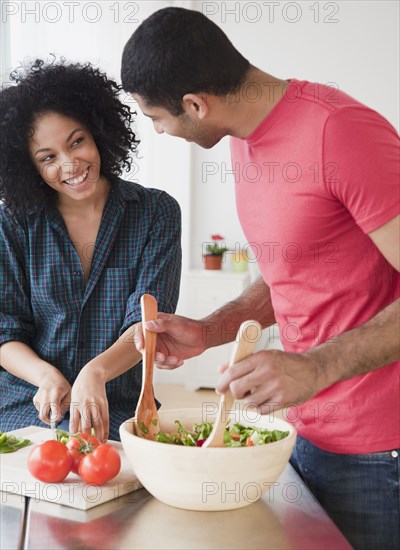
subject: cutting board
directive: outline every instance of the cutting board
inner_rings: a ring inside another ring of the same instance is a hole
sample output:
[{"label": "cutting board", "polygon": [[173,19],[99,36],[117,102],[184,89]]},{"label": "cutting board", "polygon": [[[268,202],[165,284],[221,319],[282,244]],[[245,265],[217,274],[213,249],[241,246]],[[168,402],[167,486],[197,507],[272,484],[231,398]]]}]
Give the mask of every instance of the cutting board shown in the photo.
[{"label": "cutting board", "polygon": [[92,486],[86,483],[76,474],[70,473],[62,483],[44,483],[37,480],[31,475],[27,467],[27,459],[33,445],[54,438],[50,429],[31,426],[10,432],[18,437],[23,437],[31,440],[32,444],[13,453],[0,454],[0,487],[1,491],[27,496],[32,499],[48,501],[83,510],[87,510],[103,503],[117,498],[141,488],[142,486],[135,474],[124,452],[120,442],[107,441],[118,450],[121,457],[121,471],[114,479],[101,486]]}]

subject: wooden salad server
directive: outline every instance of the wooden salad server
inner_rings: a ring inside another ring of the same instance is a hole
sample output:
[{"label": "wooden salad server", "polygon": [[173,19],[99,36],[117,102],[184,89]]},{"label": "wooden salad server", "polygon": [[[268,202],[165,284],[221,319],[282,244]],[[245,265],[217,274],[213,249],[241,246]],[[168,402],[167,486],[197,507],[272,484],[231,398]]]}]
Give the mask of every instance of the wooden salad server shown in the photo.
[{"label": "wooden salad server", "polygon": [[[154,440],[156,435],[159,431],[159,422],[153,387],[153,375],[157,333],[146,330],[143,325],[144,347],[142,362],[142,386],[135,414],[135,427],[136,435],[147,439]],[[144,294],[141,298],[141,303],[142,323],[157,319],[157,302],[155,298],[148,294]]]},{"label": "wooden salad server", "polygon": [[[251,355],[256,344],[261,337],[262,327],[257,321],[250,320],[242,323],[239,328],[229,364],[229,367]],[[229,413],[232,409],[234,402],[234,398],[229,388],[226,393],[221,396],[218,410],[214,425],[211,434],[201,447],[224,447],[224,434],[226,426],[229,421]]]}]

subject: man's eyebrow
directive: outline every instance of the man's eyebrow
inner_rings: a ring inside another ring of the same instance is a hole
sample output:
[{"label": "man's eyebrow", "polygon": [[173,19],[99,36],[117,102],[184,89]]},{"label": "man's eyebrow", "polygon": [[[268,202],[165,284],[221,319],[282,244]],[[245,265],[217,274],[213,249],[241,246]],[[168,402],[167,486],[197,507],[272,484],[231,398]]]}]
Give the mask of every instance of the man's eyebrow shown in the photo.
[{"label": "man's eyebrow", "polygon": [[[84,130],[81,128],[75,128],[68,137],[66,141],[69,142],[76,132]],[[40,153],[49,151],[52,149],[48,148],[40,148],[42,149],[38,149],[34,154],[35,156]]]}]

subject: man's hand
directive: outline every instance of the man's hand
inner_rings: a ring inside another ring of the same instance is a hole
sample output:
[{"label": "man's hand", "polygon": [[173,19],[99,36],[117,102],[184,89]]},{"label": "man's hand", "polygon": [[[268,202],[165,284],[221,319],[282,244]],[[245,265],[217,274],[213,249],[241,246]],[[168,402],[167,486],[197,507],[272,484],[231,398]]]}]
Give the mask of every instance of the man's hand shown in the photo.
[{"label": "man's hand", "polygon": [[225,365],[219,368],[222,374],[216,388],[217,393],[224,394],[229,388],[236,399],[244,399],[247,404],[256,407],[261,414],[271,413],[271,405],[279,409],[292,404],[304,403],[325,387],[325,383],[321,379],[320,371],[314,357],[310,358],[307,354],[282,352],[278,350],[265,350],[254,354],[242,361],[231,366]]},{"label": "man's hand", "polygon": [[72,387],[71,396],[70,419],[69,432],[74,433],[80,431],[90,434],[93,427],[98,439],[103,442],[107,440],[109,433],[109,417],[108,402],[106,394],[105,383],[103,379],[95,369],[86,366],[81,370]]},{"label": "man's hand", "polygon": [[38,389],[33,398],[34,407],[38,410],[40,420],[46,424],[50,424],[50,417],[55,420],[60,421],[60,420],[69,406],[70,401],[71,387],[69,383],[59,370],[53,369],[46,372],[41,378],[38,383]]},{"label": "man's hand", "polygon": [[[182,365],[184,360],[202,354],[206,348],[206,340],[204,332],[205,328],[203,322],[172,314],[159,313],[157,321],[151,321],[146,323],[146,330],[158,333],[155,361],[159,368],[168,369],[173,369]],[[139,323],[134,326],[132,331],[134,344],[139,351],[143,351],[144,343],[142,323]]]},{"label": "man's hand", "polygon": [[[195,320],[182,316],[163,313],[159,313],[157,321],[147,322],[146,329],[158,333],[155,362],[159,368],[173,369],[182,365],[184,360],[200,355],[209,348],[230,342],[234,340],[241,323],[249,319],[256,319],[264,328],[274,324],[275,320],[269,288],[260,276],[238,297],[201,320]],[[123,336],[123,342],[133,342],[137,350],[142,353],[144,344],[142,324],[138,322],[125,332]]]}]

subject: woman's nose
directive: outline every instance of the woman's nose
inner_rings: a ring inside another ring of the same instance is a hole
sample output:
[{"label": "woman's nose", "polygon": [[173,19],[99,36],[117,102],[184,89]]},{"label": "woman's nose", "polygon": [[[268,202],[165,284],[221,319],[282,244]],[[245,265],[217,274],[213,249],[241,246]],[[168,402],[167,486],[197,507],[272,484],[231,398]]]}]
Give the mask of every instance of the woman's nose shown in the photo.
[{"label": "woman's nose", "polygon": [[64,176],[66,176],[62,179],[68,179],[74,177],[74,176],[79,170],[79,162],[78,162],[70,155],[66,154],[61,157],[61,155],[59,159],[61,166],[61,171]]}]

